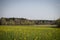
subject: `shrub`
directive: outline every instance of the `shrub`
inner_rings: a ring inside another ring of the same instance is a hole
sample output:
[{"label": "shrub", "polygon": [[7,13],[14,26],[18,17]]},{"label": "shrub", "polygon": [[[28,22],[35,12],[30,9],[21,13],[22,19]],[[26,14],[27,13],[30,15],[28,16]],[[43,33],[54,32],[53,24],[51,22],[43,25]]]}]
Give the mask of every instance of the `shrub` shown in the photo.
[{"label": "shrub", "polygon": [[57,19],[56,21],[57,27],[60,27],[60,19]]}]

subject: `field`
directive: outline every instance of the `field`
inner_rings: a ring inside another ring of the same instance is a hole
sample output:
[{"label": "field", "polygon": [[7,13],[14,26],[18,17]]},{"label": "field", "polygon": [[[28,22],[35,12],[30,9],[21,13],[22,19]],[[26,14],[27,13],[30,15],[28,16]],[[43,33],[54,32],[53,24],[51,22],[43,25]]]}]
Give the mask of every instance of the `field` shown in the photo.
[{"label": "field", "polygon": [[0,40],[60,40],[60,28],[50,28],[50,26],[44,27],[46,26],[0,26]]}]

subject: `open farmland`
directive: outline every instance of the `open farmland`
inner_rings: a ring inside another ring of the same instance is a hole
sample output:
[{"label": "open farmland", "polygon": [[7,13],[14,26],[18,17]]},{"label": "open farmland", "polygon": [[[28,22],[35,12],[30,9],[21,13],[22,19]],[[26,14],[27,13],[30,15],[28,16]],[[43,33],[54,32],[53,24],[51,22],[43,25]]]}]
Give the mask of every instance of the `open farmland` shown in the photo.
[{"label": "open farmland", "polygon": [[47,28],[40,26],[0,26],[0,40],[60,40],[60,28],[55,28],[45,27]]}]

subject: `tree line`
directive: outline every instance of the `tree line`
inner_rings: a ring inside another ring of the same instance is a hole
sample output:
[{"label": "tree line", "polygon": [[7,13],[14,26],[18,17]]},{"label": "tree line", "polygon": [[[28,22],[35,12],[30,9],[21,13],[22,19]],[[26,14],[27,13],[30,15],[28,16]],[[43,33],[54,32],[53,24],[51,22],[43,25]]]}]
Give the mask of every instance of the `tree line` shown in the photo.
[{"label": "tree line", "polygon": [[34,24],[34,22],[27,20],[29,19],[23,18],[0,18],[0,25],[30,25]]},{"label": "tree line", "polygon": [[55,24],[55,20],[31,20],[24,18],[0,18],[0,25],[36,25],[47,24],[54,25]]}]

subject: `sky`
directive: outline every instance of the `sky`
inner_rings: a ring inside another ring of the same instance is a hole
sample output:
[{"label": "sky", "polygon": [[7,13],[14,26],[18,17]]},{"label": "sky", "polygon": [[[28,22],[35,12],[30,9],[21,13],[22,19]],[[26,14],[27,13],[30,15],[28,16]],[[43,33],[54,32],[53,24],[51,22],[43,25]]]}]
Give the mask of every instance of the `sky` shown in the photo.
[{"label": "sky", "polygon": [[60,18],[60,0],[0,0],[0,17],[4,17],[11,18],[9,17],[21,18],[34,19],[47,20],[55,20],[59,18]]}]

